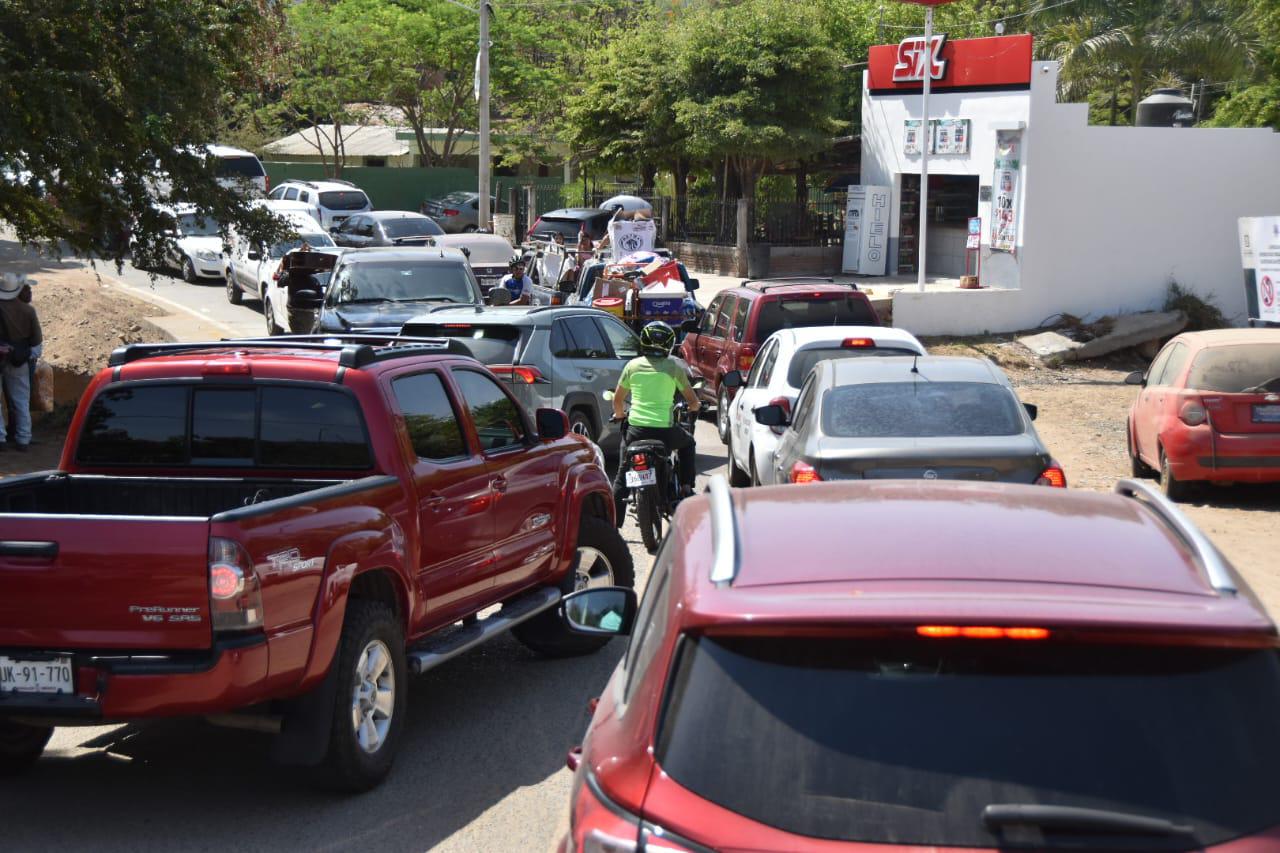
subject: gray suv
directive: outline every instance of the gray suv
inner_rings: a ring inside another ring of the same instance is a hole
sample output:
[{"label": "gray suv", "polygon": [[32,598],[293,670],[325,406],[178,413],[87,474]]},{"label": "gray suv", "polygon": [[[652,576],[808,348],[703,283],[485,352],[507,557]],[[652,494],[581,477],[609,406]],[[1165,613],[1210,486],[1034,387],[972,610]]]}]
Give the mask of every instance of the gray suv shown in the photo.
[{"label": "gray suv", "polygon": [[475,357],[508,383],[516,396],[531,411],[541,407],[560,408],[567,413],[573,430],[604,446],[616,446],[620,438],[617,425],[608,423],[612,406],[602,398],[603,391],[615,388],[625,363],[639,355],[638,339],[633,331],[610,314],[594,308],[568,306],[502,307],[482,310],[440,307],[407,321],[401,332],[407,336],[448,337],[462,339]]}]

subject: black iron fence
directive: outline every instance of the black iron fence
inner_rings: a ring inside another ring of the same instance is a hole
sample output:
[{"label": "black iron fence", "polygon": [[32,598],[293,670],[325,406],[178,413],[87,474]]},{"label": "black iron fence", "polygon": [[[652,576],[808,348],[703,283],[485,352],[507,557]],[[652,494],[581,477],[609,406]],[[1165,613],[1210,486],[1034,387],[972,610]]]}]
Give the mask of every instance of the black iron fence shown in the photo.
[{"label": "black iron fence", "polygon": [[[818,194],[801,202],[794,197],[759,197],[746,204],[747,243],[786,246],[826,247],[839,245],[843,242],[845,210],[843,198],[824,194]],[[676,199],[671,203],[672,225],[668,232],[673,240],[712,244],[735,245],[737,241],[740,204],[738,199],[688,197]]]}]

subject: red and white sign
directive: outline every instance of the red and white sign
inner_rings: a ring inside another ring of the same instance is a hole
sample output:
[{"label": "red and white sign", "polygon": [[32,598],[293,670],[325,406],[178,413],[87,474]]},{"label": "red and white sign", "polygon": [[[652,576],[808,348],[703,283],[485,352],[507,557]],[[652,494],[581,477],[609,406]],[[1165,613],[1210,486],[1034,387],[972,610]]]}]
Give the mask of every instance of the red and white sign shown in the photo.
[{"label": "red and white sign", "polygon": [[935,35],[929,49],[925,48],[923,36],[911,37],[896,45],[878,45],[870,47],[868,67],[868,88],[872,94],[906,93],[911,94],[920,92],[926,65],[931,70],[931,89],[937,91],[971,91],[1025,89],[1030,87],[1032,56],[1032,36],[1028,34],[984,38],[950,40],[944,35]]},{"label": "red and white sign", "polygon": [[942,52],[947,36],[942,34],[932,37],[932,50],[926,50],[924,37],[913,37],[905,39],[898,45],[897,61],[893,69],[893,80],[897,82],[918,81],[923,82],[926,63],[931,67],[930,77],[932,81],[942,80],[945,75],[947,63],[942,57]]}]

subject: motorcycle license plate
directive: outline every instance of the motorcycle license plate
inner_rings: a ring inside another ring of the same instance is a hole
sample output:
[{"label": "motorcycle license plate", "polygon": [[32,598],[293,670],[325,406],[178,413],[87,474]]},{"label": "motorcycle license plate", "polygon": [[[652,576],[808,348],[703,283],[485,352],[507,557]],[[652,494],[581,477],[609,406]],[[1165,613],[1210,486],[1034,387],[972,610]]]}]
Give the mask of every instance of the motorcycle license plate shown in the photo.
[{"label": "motorcycle license plate", "polygon": [[43,660],[17,659],[0,655],[0,692],[15,693],[73,694],[73,670],[71,657],[56,657]]},{"label": "motorcycle license plate", "polygon": [[630,471],[626,472],[626,485],[631,488],[656,485],[656,472],[652,470],[647,470],[643,471]]}]

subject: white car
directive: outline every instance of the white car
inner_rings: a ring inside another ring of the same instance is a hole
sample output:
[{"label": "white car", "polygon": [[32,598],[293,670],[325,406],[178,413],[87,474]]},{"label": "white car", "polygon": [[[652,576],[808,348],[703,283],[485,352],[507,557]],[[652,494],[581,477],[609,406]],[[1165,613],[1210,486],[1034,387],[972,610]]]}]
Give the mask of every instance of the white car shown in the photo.
[{"label": "white car", "polygon": [[231,250],[225,258],[225,273],[228,302],[239,305],[246,293],[260,299],[268,334],[279,334],[288,329],[288,289],[277,287],[281,260],[289,251],[299,248],[304,242],[313,250],[341,253],[332,240],[312,217],[302,212],[289,210],[277,210],[267,201],[266,206],[272,209],[295,230],[296,238],[275,243],[265,254],[232,231],[231,238]]},{"label": "white car", "polygon": [[430,245],[462,250],[467,257],[469,263],[486,297],[508,272],[509,264],[515,256],[515,248],[504,238],[497,235],[473,232],[449,234],[431,237]]},{"label": "white car", "polygon": [[777,428],[757,424],[754,415],[756,407],[774,404],[790,407],[813,366],[821,360],[859,357],[927,355],[925,348],[913,335],[900,329],[870,326],[826,326],[779,330],[766,340],[746,377],[733,370],[721,382],[739,389],[729,408],[729,464],[731,485],[773,485],[773,459],[780,433]]},{"label": "white car", "polygon": [[352,215],[373,210],[373,205],[363,190],[348,181],[336,180],[320,180],[316,181],[289,179],[277,185],[268,195],[269,200],[296,201],[307,205],[310,215],[318,221],[326,232],[330,232]]},{"label": "white car", "polygon": [[165,254],[166,265],[180,271],[184,280],[189,283],[196,283],[202,280],[222,279],[224,274],[223,253],[223,240],[218,222],[210,217],[199,215],[193,205],[179,205],[169,210],[175,218],[175,229],[172,241]]}]

